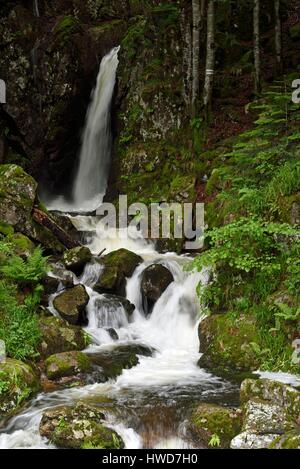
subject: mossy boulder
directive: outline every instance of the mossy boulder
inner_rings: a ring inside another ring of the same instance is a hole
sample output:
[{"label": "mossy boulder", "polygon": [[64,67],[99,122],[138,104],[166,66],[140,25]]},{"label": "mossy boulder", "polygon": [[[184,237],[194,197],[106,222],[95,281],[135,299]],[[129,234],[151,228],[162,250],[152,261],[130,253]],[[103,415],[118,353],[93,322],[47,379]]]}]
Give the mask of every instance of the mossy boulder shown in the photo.
[{"label": "mossy boulder", "polygon": [[292,431],[279,436],[273,440],[273,442],[269,445],[268,449],[300,449],[300,433],[296,431]]},{"label": "mossy boulder", "polygon": [[198,444],[203,444],[209,448],[211,439],[216,435],[219,439],[219,447],[223,449],[225,448],[229,448],[231,440],[241,431],[242,425],[242,412],[238,409],[232,409],[213,404],[201,403],[193,412],[189,420],[188,428],[194,441]]},{"label": "mossy boulder", "polygon": [[45,370],[46,374],[49,379],[54,380],[59,379],[63,377],[76,375],[80,373],[88,373],[91,369],[91,363],[89,357],[83,353],[79,351],[71,351],[52,355],[46,359],[45,364]]},{"label": "mossy boulder", "polygon": [[138,364],[139,360],[138,355],[145,356],[151,356],[153,351],[148,347],[142,345],[136,344],[132,344],[128,345],[121,345],[114,348],[113,350],[101,352],[102,353],[92,354],[90,357],[93,363],[94,364],[102,368],[103,372],[103,376],[107,379],[114,379],[118,376],[121,375],[123,370],[132,368]]},{"label": "mossy boulder", "polygon": [[82,285],[77,285],[73,287],[65,290],[57,296],[55,298],[53,302],[54,307],[61,316],[64,319],[71,324],[76,325],[82,323],[84,323],[85,319],[84,317],[85,309],[89,301],[89,296],[84,286]]},{"label": "mossy boulder", "polygon": [[144,310],[147,315],[151,313],[155,303],[167,288],[174,280],[172,273],[162,264],[152,264],[145,269],[142,274],[141,288],[143,301]]},{"label": "mossy boulder", "polygon": [[15,233],[10,239],[14,247],[16,254],[23,258],[27,258],[28,256],[32,254],[35,249],[35,244],[26,236],[20,233]]},{"label": "mossy boulder", "polygon": [[25,401],[34,396],[40,389],[40,383],[39,378],[36,373],[30,365],[18,360],[7,358],[5,361],[0,363],[0,419],[9,417],[14,413],[21,408]]},{"label": "mossy boulder", "polygon": [[260,343],[258,330],[255,319],[248,315],[241,315],[237,317],[229,313],[224,314],[212,314],[200,322],[199,327],[200,350],[203,354],[200,359],[199,366],[212,370],[219,373],[232,373],[232,371],[244,372],[251,371],[258,369],[261,360],[257,354],[255,345]]},{"label": "mossy boulder", "polygon": [[60,448],[73,449],[107,449],[111,450],[124,448],[124,443],[119,435],[114,431],[106,427],[104,422],[105,416],[101,410],[81,403],[73,407],[60,407],[48,410],[44,412],[40,425],[40,434],[48,439],[54,444]]},{"label": "mossy boulder", "polygon": [[67,269],[72,271],[76,274],[80,274],[83,270],[85,265],[91,261],[92,257],[91,252],[88,247],[83,246],[79,246],[72,249],[65,251],[63,255],[63,261]]},{"label": "mossy boulder", "polygon": [[131,277],[137,266],[143,262],[143,258],[128,250],[123,248],[116,251],[114,251],[102,257],[100,261],[103,265],[103,269],[98,280],[94,286],[93,289],[99,293],[115,294],[121,296],[126,297],[126,278]]},{"label": "mossy boulder", "polygon": [[86,347],[88,340],[86,333],[79,327],[70,325],[65,320],[52,316],[50,317],[41,317],[39,320],[39,326],[41,333],[41,343],[39,351],[42,357],[47,357],[54,354],[69,351],[82,350]]}]

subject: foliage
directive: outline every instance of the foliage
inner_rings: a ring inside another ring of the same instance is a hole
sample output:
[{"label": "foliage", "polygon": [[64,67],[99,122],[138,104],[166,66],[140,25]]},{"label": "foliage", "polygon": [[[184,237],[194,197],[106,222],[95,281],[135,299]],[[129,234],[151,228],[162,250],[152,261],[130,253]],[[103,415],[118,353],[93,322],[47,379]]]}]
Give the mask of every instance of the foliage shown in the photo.
[{"label": "foliage", "polygon": [[210,445],[208,446],[215,447],[219,447],[221,443],[220,438],[217,434],[213,434],[208,444]]},{"label": "foliage", "polygon": [[[43,276],[47,271],[47,258],[43,256],[43,252],[41,248],[37,247],[32,254],[25,260],[20,257],[8,252],[9,256],[5,265],[0,267],[0,272],[7,278],[18,282],[37,283]],[[9,249],[8,245],[6,245],[5,249]]]}]

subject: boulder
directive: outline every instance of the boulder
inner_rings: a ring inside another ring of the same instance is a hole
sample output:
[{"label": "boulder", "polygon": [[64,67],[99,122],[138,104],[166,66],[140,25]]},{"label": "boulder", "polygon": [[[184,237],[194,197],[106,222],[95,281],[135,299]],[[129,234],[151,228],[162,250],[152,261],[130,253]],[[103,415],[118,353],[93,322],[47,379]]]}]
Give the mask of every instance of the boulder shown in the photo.
[{"label": "boulder", "polygon": [[16,254],[24,259],[28,258],[34,251],[35,249],[35,244],[26,236],[20,233],[15,233],[10,239],[14,247],[14,250]]},{"label": "boulder", "polygon": [[77,285],[73,287],[65,290],[57,296],[55,298],[53,302],[54,307],[61,316],[64,319],[71,324],[75,325],[84,323],[84,315],[85,309],[89,301],[89,296],[86,291],[85,287],[82,285]]},{"label": "boulder", "polygon": [[243,432],[238,435],[231,441],[230,448],[233,449],[266,449],[276,440],[276,435],[272,434],[266,434],[260,435],[248,432]]},{"label": "boulder", "polygon": [[141,285],[141,289],[142,293],[144,310],[147,315],[151,313],[155,303],[166,289],[174,280],[174,278],[172,274],[166,267],[161,264],[154,264],[149,266],[143,271]]},{"label": "boulder", "polygon": [[30,365],[18,360],[7,358],[5,361],[0,363],[0,419],[9,417],[10,416],[21,408],[25,401],[33,397],[40,389],[40,383],[39,378],[34,370]]},{"label": "boulder", "polygon": [[91,261],[92,257],[91,252],[88,247],[83,246],[79,246],[69,250],[65,251],[63,255],[63,260],[65,267],[73,272],[77,275],[81,274],[83,270],[85,265]]},{"label": "boulder", "polygon": [[151,356],[153,351],[149,348],[145,346],[138,344],[133,344],[129,345],[121,345],[116,347],[110,351],[104,351],[99,353],[95,353],[89,356],[94,364],[102,368],[103,372],[103,376],[107,379],[114,379],[121,374],[124,369],[129,369],[137,365],[139,361],[138,355],[147,356]]},{"label": "boulder", "polygon": [[260,364],[261,357],[256,353],[256,349],[252,344],[260,344],[260,339],[259,332],[254,318],[249,315],[242,314],[235,319],[230,313],[226,314],[213,314],[203,319],[199,325],[199,330],[200,352],[203,354],[199,361],[199,366],[223,375],[227,373],[238,372],[247,372],[257,370]]},{"label": "boulder", "polygon": [[89,338],[85,332],[79,327],[70,325],[65,321],[52,315],[51,317],[41,317],[39,320],[39,326],[41,333],[41,344],[39,350],[40,353],[43,358],[47,357],[53,354],[69,351],[82,350],[86,347],[89,341]]},{"label": "boulder", "polygon": [[65,352],[52,355],[46,359],[45,364],[45,370],[46,374],[49,379],[54,380],[69,376],[74,376],[81,373],[88,373],[91,369],[91,363],[89,357],[83,353],[79,351],[72,351],[68,352]]},{"label": "boulder", "polygon": [[231,440],[241,431],[242,425],[242,411],[239,409],[232,409],[213,404],[201,403],[193,412],[188,423],[188,430],[197,446],[203,444],[207,447],[212,445],[211,441],[214,436],[218,437],[219,441],[217,446],[223,449],[225,448],[229,448]]},{"label": "boulder", "polygon": [[46,410],[43,415],[39,428],[41,436],[45,437],[59,448],[74,449],[107,449],[111,450],[124,448],[124,443],[118,434],[104,425],[105,416],[101,410],[81,403],[73,407],[62,407]]},{"label": "boulder", "polygon": [[143,262],[142,258],[129,250],[123,249],[119,249],[108,254],[100,259],[101,264],[104,266],[98,280],[94,286],[93,289],[99,293],[118,294],[116,295],[126,297],[126,278],[131,277],[137,266]]}]

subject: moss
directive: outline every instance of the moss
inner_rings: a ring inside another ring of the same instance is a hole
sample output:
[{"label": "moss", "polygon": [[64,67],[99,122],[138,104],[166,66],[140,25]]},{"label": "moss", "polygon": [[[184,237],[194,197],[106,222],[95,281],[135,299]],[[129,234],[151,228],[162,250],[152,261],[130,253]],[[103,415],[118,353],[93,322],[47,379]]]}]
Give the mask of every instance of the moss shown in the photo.
[{"label": "moss", "polygon": [[6,222],[0,220],[0,233],[6,236],[10,236],[14,234],[14,228],[7,223],[4,223]]},{"label": "moss", "polygon": [[53,355],[47,358],[45,362],[47,378],[52,379],[58,379],[67,376],[71,376],[75,375],[79,373],[85,373],[91,370],[91,365],[90,360],[84,353],[76,351],[66,352]]},{"label": "moss", "polygon": [[223,408],[217,405],[202,403],[193,412],[191,417],[189,420],[189,429],[191,432],[194,439],[199,443],[208,446],[213,436],[216,435],[219,439],[220,443],[219,445],[222,449],[230,447],[230,443],[233,438],[240,433],[242,426],[242,412],[239,410]]},{"label": "moss", "polygon": [[6,359],[4,362],[0,363],[0,419],[8,417],[20,409],[24,402],[35,395],[40,389],[40,384],[39,379],[32,367],[18,360],[12,359]]},{"label": "moss", "polygon": [[103,263],[111,268],[116,268],[119,272],[124,274],[126,277],[130,277],[133,273],[137,266],[143,262],[142,258],[136,254],[126,249],[119,249],[108,254],[101,259]]},{"label": "moss", "polygon": [[14,249],[17,255],[27,257],[34,252],[35,248],[35,246],[33,242],[26,236],[20,233],[15,233],[10,239],[10,240],[14,246]]},{"label": "moss", "polygon": [[292,39],[296,40],[300,39],[300,23],[296,24],[289,28],[289,32]]},{"label": "moss", "polygon": [[283,435],[277,437],[272,443],[269,447],[269,449],[300,449],[300,436],[299,432],[295,431],[290,431],[292,432],[288,432]]},{"label": "moss", "polygon": [[260,363],[260,357],[257,353],[255,345],[260,345],[259,331],[255,319],[246,315],[241,315],[237,317],[229,312],[225,314],[212,315],[202,320],[199,326],[200,350],[203,354],[199,361],[199,365],[219,373],[235,371],[243,372],[257,369]]}]

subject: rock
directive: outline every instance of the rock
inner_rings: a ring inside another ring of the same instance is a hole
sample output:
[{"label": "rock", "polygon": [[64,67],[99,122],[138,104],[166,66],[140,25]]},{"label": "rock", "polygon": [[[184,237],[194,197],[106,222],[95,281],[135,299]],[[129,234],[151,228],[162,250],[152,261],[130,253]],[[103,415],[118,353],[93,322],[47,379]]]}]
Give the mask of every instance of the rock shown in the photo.
[{"label": "rock", "polygon": [[71,324],[75,325],[77,324],[84,323],[84,312],[87,305],[89,301],[89,296],[86,291],[85,287],[82,285],[77,285],[73,287],[65,290],[54,298],[53,304],[56,309],[63,319],[67,320]]},{"label": "rock", "polygon": [[94,308],[96,308],[98,312],[97,315],[97,326],[103,328],[114,328],[118,329],[127,325],[128,321],[134,310],[135,306],[126,299],[122,297],[115,295],[107,295],[105,294],[98,298],[94,302]]},{"label": "rock", "polygon": [[45,275],[41,282],[43,286],[43,290],[41,298],[41,304],[45,306],[47,306],[49,302],[49,296],[53,294],[57,291],[59,284],[59,280],[56,278],[49,275]]},{"label": "rock", "polygon": [[243,430],[249,433],[262,434],[283,434],[285,429],[286,418],[285,413],[283,407],[280,406],[273,403],[256,402],[256,401],[249,400],[244,407],[244,413]]},{"label": "rock", "polygon": [[77,275],[81,274],[83,270],[85,265],[91,261],[92,257],[91,251],[86,247],[80,246],[66,251],[63,255],[63,261],[67,269],[72,271]]},{"label": "rock", "polygon": [[230,409],[213,404],[201,403],[193,412],[188,423],[188,430],[197,445],[202,444],[209,448],[211,439],[215,435],[219,437],[220,442],[219,447],[222,448],[229,448],[231,440],[241,431],[242,425],[242,412],[238,409]]},{"label": "rock", "polygon": [[118,294],[116,295],[126,297],[126,278],[131,277],[134,271],[139,264],[143,262],[142,258],[134,253],[125,249],[119,249],[108,254],[100,259],[100,261],[103,265],[103,269],[97,282],[94,286],[93,289],[99,293]]},{"label": "rock", "polygon": [[170,252],[174,252],[179,255],[180,253],[181,255],[184,245],[184,240],[182,239],[166,238],[160,238],[156,240],[155,245],[156,250],[160,253],[164,254]]},{"label": "rock", "polygon": [[88,335],[79,327],[70,325],[62,319],[52,316],[50,317],[42,317],[39,321],[39,326],[41,333],[41,343],[39,351],[43,358],[47,357],[53,354],[69,351],[82,350],[88,345]]},{"label": "rock", "polygon": [[139,361],[138,355],[147,356],[151,356],[153,351],[149,348],[142,345],[136,344],[129,345],[121,345],[116,347],[111,351],[103,352],[95,354],[89,355],[93,363],[94,364],[101,367],[103,371],[103,375],[108,379],[113,379],[120,375],[124,369],[129,369],[137,365]]},{"label": "rock", "polygon": [[23,405],[25,401],[33,397],[40,389],[40,385],[39,378],[36,373],[30,365],[18,360],[7,358],[5,361],[0,363],[0,419],[8,417],[17,411]]},{"label": "rock", "polygon": [[83,353],[78,351],[71,351],[52,355],[46,359],[45,364],[47,377],[52,380],[55,380],[63,377],[76,375],[80,373],[88,373],[91,369],[91,363],[89,357]]},{"label": "rock", "polygon": [[286,417],[286,424],[285,428],[287,429],[290,425],[293,426],[293,423],[297,422],[300,417],[300,392],[292,387],[277,381],[266,379],[260,379],[256,380],[252,379],[245,379],[241,386],[240,397],[241,403],[244,404],[251,400],[257,400],[276,405],[284,409]]},{"label": "rock", "polygon": [[206,368],[220,374],[236,372],[246,372],[258,369],[260,362],[260,358],[252,345],[253,343],[260,344],[260,338],[255,319],[248,315],[241,314],[238,318],[233,318],[229,312],[228,314],[213,314],[203,319],[199,325],[199,332],[200,350],[203,354],[199,361],[199,366]]},{"label": "rock", "polygon": [[31,232],[31,214],[36,196],[37,182],[22,169],[19,166],[10,164],[0,166],[0,190],[1,194],[0,205],[0,219],[12,226],[16,230],[26,234]]},{"label": "rock", "polygon": [[119,338],[119,337],[115,329],[113,328],[109,328],[105,330],[109,333],[109,334],[112,339],[114,340],[118,340]]},{"label": "rock", "polygon": [[16,254],[24,259],[28,258],[34,251],[35,249],[35,244],[26,236],[20,233],[16,233],[11,237],[10,241],[13,243],[15,252]]},{"label": "rock", "polygon": [[276,435],[272,434],[258,435],[247,432],[243,432],[237,436],[231,441],[230,448],[233,449],[267,449],[276,438]]},{"label": "rock", "polygon": [[272,442],[269,446],[269,449],[300,449],[300,433],[296,431],[290,431],[292,432],[287,432],[286,434],[279,436],[275,439]]},{"label": "rock", "polygon": [[73,449],[119,449],[124,448],[124,443],[118,434],[114,431],[104,426],[105,415],[99,409],[80,403],[73,407],[60,407],[48,410],[44,412],[40,425],[40,434],[48,439],[54,444],[60,448]]},{"label": "rock", "polygon": [[172,274],[166,267],[161,264],[154,264],[149,266],[143,271],[141,285],[141,289],[142,293],[144,310],[147,315],[151,313],[155,303],[166,289],[174,280],[174,278]]}]

